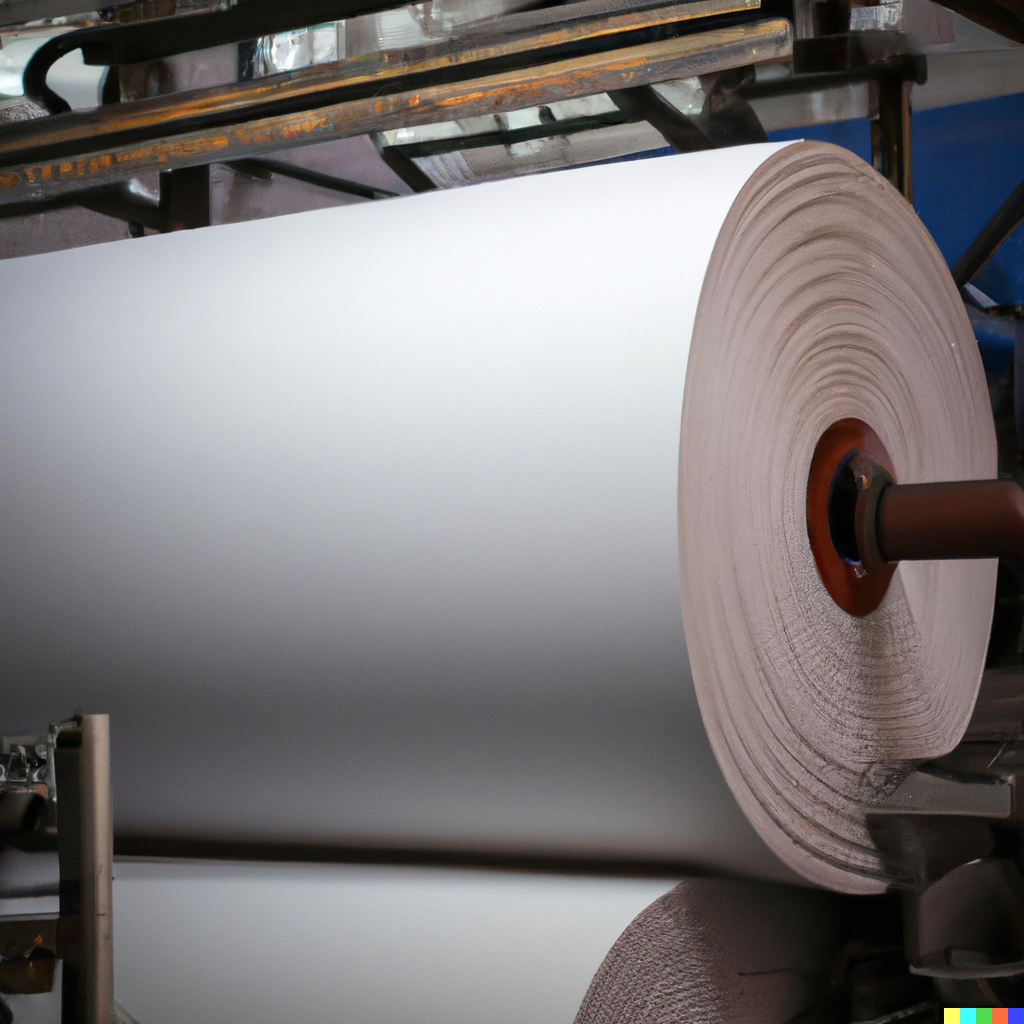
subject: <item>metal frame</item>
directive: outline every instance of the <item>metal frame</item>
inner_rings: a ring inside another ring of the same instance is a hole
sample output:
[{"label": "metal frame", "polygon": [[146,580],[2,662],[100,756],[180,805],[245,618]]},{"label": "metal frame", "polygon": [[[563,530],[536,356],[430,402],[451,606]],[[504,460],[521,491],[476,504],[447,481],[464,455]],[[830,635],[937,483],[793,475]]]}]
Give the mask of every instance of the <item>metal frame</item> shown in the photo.
[{"label": "metal frame", "polygon": [[[25,825],[14,843],[21,849],[52,849],[51,843],[56,842],[59,865],[59,914],[0,918],[0,951],[6,971],[5,981],[16,993],[29,994],[53,990],[55,957],[62,961],[61,1015],[63,1024],[111,1024],[114,1018],[112,919],[113,831],[110,776],[109,721],[107,715],[78,715],[74,719],[51,726],[47,746],[47,806],[56,809],[56,837],[51,816]],[[0,1019],[9,1018],[9,1011],[0,999]],[[48,889],[19,895],[52,895]]]},{"label": "metal frame", "polygon": [[80,49],[86,64],[110,67],[150,61],[199,49],[246,41],[263,36],[302,28],[320,23],[380,12],[403,4],[394,0],[290,0],[286,5],[270,0],[243,0],[231,7],[190,15],[161,17],[121,24],[93,26],[53,37],[34,54],[24,71],[25,95],[39,101],[53,114],[71,110],[66,101],[47,87],[46,78],[49,68],[61,57]]},{"label": "metal frame", "polygon": [[113,1017],[112,869],[113,859],[113,832],[110,783],[109,720],[107,715],[82,715],[58,729],[55,746],[57,789],[58,846],[60,869],[60,916],[58,928],[58,952],[63,960],[62,983],[62,1024],[109,1024]]},{"label": "metal frame", "polygon": [[[616,48],[621,38],[608,28],[597,40],[606,48],[599,52],[459,81],[412,85],[409,65],[392,75],[324,79],[322,71],[315,76],[321,88],[311,88],[307,78],[260,80],[217,91],[179,95],[28,121],[10,127],[0,139],[0,202],[50,196],[73,185],[95,185],[147,172],[259,156],[289,147],[405,126],[426,124],[540,105],[554,101],[718,71],[758,61],[786,59],[791,53],[792,33],[788,21],[778,19],[671,36],[654,42]],[[357,97],[310,108],[326,92],[346,94],[346,84]],[[218,126],[190,131],[185,127],[213,121]],[[288,106],[293,112],[264,114]],[[280,103],[275,107],[268,98],[275,92]]]}]

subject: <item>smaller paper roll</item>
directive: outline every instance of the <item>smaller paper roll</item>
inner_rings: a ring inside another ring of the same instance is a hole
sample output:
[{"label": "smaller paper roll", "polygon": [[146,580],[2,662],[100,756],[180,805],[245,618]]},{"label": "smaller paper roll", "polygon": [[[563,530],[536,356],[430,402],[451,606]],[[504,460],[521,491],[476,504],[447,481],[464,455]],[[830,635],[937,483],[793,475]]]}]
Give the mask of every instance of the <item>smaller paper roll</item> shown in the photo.
[{"label": "smaller paper roll", "polygon": [[741,807],[764,839],[787,864],[814,882],[848,892],[882,891],[890,880],[864,826],[869,808],[921,761],[948,753],[961,739],[971,714],[983,666],[994,599],[996,561],[900,563],[878,609],[859,617],[844,612],[829,596],[815,567],[807,532],[807,483],[812,454],[826,428],[844,418],[858,418],[874,429],[891,455],[897,482],[990,478],[996,475],[996,447],[983,370],[965,311],[937,248],[905,200],[867,165],[838,147],[806,143],[781,150],[763,164],[740,191],[718,235],[696,314],[683,408],[679,508],[684,623],[698,698],[715,754]]},{"label": "smaller paper roll", "polygon": [[626,929],[606,956],[582,1003],[574,1024],[648,1024],[699,1021],[703,1024],[785,1024],[809,1006],[826,985],[831,959],[841,942],[844,919],[841,898],[817,891],[784,886],[717,879],[688,879],[651,904]]}]

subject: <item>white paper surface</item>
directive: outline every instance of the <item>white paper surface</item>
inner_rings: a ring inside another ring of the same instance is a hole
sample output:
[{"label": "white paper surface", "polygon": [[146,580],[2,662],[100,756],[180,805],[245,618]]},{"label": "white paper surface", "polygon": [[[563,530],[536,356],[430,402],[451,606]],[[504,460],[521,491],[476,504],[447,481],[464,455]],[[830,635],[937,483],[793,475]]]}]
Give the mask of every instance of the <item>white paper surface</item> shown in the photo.
[{"label": "white paper surface", "polygon": [[676,488],[680,413],[689,334],[708,256],[733,197],[775,144],[596,168],[0,262],[0,665],[5,729],[34,730],[77,709],[112,714],[115,813],[119,831],[666,856],[729,870],[788,877],[742,818],[712,758],[692,693],[681,623],[676,530]]},{"label": "white paper surface", "polygon": [[275,1024],[285,1018],[316,1024],[393,1024],[404,1021],[438,1024],[570,1024],[594,974],[611,945],[636,914],[674,885],[664,880],[562,878],[496,873],[365,867],[117,864],[115,886],[115,986],[118,1000],[144,1024],[175,1024],[183,1020],[214,1020],[227,1024]]}]

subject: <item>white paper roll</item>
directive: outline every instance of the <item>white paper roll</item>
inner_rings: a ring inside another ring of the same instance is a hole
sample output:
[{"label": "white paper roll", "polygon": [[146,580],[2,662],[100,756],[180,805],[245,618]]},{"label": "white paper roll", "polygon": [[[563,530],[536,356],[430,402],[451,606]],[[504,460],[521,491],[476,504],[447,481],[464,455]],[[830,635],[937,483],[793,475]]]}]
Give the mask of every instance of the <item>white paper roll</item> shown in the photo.
[{"label": "white paper roll", "polygon": [[[681,412],[684,606],[700,696],[715,749],[743,809],[787,864],[841,889],[882,884],[865,838],[857,779],[872,763],[941,752],[967,720],[983,657],[991,568],[902,570],[880,614],[850,626],[829,608],[806,569],[806,531],[795,512],[816,430],[844,408],[875,412],[905,479],[943,477],[991,472],[991,437],[980,424],[977,353],[925,230],[871,171],[831,147],[768,145],[596,168],[0,263],[0,506],[2,667],[6,708],[22,729],[81,705],[113,715],[115,799],[120,830],[333,841],[384,841],[658,855],[765,876],[782,872],[744,829],[696,728],[681,624],[677,519]],[[916,725],[828,738],[836,759],[811,763],[805,748],[851,721],[826,709],[851,706],[868,722],[895,717]],[[766,694],[786,711],[790,728],[742,715]],[[940,310],[906,299],[923,273]],[[868,648],[877,670],[842,674]]]},{"label": "white paper roll", "polygon": [[665,1022],[707,1022],[711,1024],[782,1024],[796,1019],[827,990],[830,970],[848,929],[848,908],[840,897],[807,888],[719,879],[690,878],[656,900],[635,918],[611,948],[594,978],[575,1018],[575,1024],[661,1024]]},{"label": "white paper roll", "polygon": [[679,604],[676,491],[681,400],[693,316],[715,237],[738,190],[778,145],[609,166],[0,262],[0,664],[4,729],[30,731],[79,707],[111,713],[115,815],[118,832],[666,858],[700,867],[792,878],[749,827],[728,791],[706,740],[690,679]]}]

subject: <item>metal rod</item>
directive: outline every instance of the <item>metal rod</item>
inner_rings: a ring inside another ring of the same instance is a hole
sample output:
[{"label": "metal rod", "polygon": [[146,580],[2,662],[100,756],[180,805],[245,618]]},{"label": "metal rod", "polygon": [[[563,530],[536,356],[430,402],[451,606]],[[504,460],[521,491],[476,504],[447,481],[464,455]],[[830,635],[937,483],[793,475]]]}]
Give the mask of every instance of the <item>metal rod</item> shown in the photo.
[{"label": "metal rod", "polygon": [[416,193],[434,190],[437,186],[431,178],[421,170],[415,160],[405,152],[404,147],[393,147],[380,144],[380,138],[378,135],[375,141],[381,158],[390,169]]},{"label": "metal rod", "polygon": [[877,545],[885,561],[987,558],[1024,555],[1024,489],[1009,480],[993,480],[901,485],[890,485],[880,492],[877,510]]},{"label": "metal rod", "polygon": [[[582,42],[605,34],[751,11],[757,8],[761,0],[703,0],[671,5],[641,5],[639,9],[624,3],[610,10],[584,1],[574,16],[564,15],[562,21],[553,25],[542,19],[502,18],[485,22],[463,40],[458,38],[417,48],[415,60],[410,61],[403,51],[381,51],[283,76],[271,76],[246,83],[251,91],[265,92],[281,82],[306,82],[327,76],[329,80],[367,74],[382,79],[409,72],[410,66],[421,65],[423,70],[442,70],[470,61],[486,60],[532,49]],[[67,112],[69,106],[45,85],[45,76],[54,59],[75,48],[78,39],[86,62],[111,65],[139,62],[114,59],[119,55],[99,47],[95,37],[84,34],[107,32],[111,26],[101,26],[55,37],[34,54],[23,74],[25,93],[54,113]],[[183,23],[189,50],[200,45],[190,31],[204,15],[187,15],[116,27],[118,31],[166,22]],[[169,43],[182,35],[179,25]]]},{"label": "metal rod", "polygon": [[912,82],[887,75],[872,83],[875,111],[871,119],[871,136],[872,162],[875,169],[901,192],[908,202],[912,202],[912,174],[911,111],[910,102]]},{"label": "metal rod", "polygon": [[209,226],[211,222],[210,185],[209,165],[161,171],[159,209],[162,231],[191,229]]},{"label": "metal rod", "polygon": [[62,1024],[110,1024],[113,1013],[112,878],[113,849],[109,749],[109,720],[107,715],[82,715],[58,731],[55,749],[60,890],[59,951],[63,961]]},{"label": "metal rod", "polygon": [[821,91],[866,81],[874,81],[890,78],[908,81],[924,85],[927,80],[927,62],[925,56],[901,55],[876,63],[830,71],[799,73],[783,77],[757,81],[742,85],[738,91],[748,100]]},{"label": "metal rod", "polygon": [[112,218],[137,223],[155,230],[161,230],[162,224],[158,201],[135,188],[128,182],[115,182],[110,184],[60,193],[44,199],[29,200],[13,203],[0,204],[0,220],[34,215],[75,206],[79,206]]},{"label": "metal rod", "polygon": [[1024,218],[1024,181],[1022,181],[1000,207],[970,244],[953,268],[952,275],[957,286],[961,287],[970,282]]},{"label": "metal rod", "polygon": [[622,112],[633,120],[645,120],[655,128],[675,151],[680,153],[713,149],[715,145],[694,123],[691,119],[676,109],[649,86],[642,86],[636,88],[610,91],[609,96]]},{"label": "metal rod", "polygon": [[263,174],[276,174],[329,190],[370,200],[395,197],[396,193],[372,187],[282,161],[263,158],[252,158],[228,163],[226,166],[244,173],[259,176]]}]

